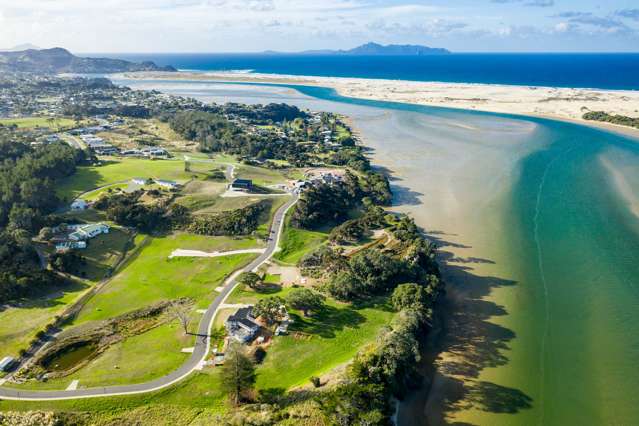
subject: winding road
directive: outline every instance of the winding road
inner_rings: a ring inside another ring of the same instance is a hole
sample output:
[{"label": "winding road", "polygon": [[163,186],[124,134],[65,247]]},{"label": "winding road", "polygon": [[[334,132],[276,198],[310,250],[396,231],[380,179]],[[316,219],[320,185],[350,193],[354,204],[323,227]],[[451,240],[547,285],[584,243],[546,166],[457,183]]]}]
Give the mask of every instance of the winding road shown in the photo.
[{"label": "winding road", "polygon": [[210,338],[209,334],[217,311],[237,285],[235,278],[242,272],[252,271],[271,258],[278,246],[286,213],[298,200],[298,194],[292,194],[292,198],[275,212],[273,219],[266,250],[252,262],[242,269],[237,271],[226,281],[222,291],[211,303],[204,314],[200,322],[193,352],[187,361],[179,368],[164,376],[145,383],[81,389],[37,391],[29,390],[21,390],[0,386],[0,399],[35,401],[59,400],[141,394],[156,391],[172,385],[182,380],[195,371],[202,368],[205,359],[210,350]]}]

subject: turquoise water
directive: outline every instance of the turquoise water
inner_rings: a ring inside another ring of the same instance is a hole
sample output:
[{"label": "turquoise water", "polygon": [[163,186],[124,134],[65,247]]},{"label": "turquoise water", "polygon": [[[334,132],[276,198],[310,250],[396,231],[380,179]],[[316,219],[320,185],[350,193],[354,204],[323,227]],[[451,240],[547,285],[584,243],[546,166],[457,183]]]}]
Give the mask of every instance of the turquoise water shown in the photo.
[{"label": "turquoise water", "polygon": [[[496,417],[482,417],[478,424],[541,424],[558,425],[639,424],[639,373],[639,220],[628,203],[639,203],[639,141],[591,128],[548,120],[524,118],[538,127],[531,140],[543,147],[524,157],[518,164],[518,176],[508,197],[510,206],[504,220],[502,237],[517,277],[523,277],[518,291],[519,305],[527,305],[521,316],[510,308],[513,331],[531,341],[516,342],[530,354],[528,365],[509,366],[509,374],[520,375],[511,382],[522,384],[509,393],[487,392],[484,397],[504,400],[483,405],[484,411],[494,410]],[[326,89],[296,89],[317,97],[362,105],[422,112],[429,115],[474,117],[474,112],[445,111],[415,106],[340,98]],[[631,201],[623,198],[602,162],[602,157],[614,165],[624,162],[623,179],[627,184]],[[492,115],[497,123],[503,118],[510,116]]]},{"label": "turquoise water", "polygon": [[639,424],[639,373],[639,202],[639,141],[608,132],[557,121],[507,115],[445,109],[340,97],[331,89],[297,86],[233,85],[187,82],[147,82],[142,84],[178,94],[195,93],[202,99],[256,102],[285,102],[349,114],[374,152],[374,161],[393,167],[397,209],[411,212],[441,246],[451,295],[458,295],[436,361],[439,386],[429,397],[408,403],[401,423],[408,425],[451,423],[475,424],[560,425]]}]

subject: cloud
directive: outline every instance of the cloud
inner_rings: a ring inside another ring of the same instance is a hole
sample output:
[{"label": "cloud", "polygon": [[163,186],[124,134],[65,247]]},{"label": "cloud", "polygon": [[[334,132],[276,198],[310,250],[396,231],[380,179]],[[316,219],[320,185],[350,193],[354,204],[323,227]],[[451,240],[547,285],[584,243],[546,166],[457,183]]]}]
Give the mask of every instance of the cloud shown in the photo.
[{"label": "cloud", "polygon": [[565,12],[564,12],[553,15],[550,17],[557,18],[578,18],[592,16],[592,13],[588,12],[569,11]]},{"label": "cloud", "polygon": [[625,9],[621,10],[616,10],[615,15],[619,17],[626,18],[634,20],[639,21],[639,9]]},{"label": "cloud", "polygon": [[[567,20],[556,25],[555,28],[558,32],[569,32],[569,31],[593,33],[593,31],[612,33],[633,33],[637,32],[616,17],[621,16],[632,18],[632,14],[633,10],[628,10],[624,11],[619,11],[612,15],[604,17],[594,15],[590,12],[569,11],[556,14],[551,16],[551,18],[561,18]],[[639,10],[637,10],[637,19],[639,19]],[[625,13],[627,15],[620,15],[619,12]]]},{"label": "cloud", "polygon": [[503,4],[510,3],[521,3],[525,6],[540,7],[549,7],[554,6],[555,3],[554,0],[490,0],[494,3],[499,3]]}]

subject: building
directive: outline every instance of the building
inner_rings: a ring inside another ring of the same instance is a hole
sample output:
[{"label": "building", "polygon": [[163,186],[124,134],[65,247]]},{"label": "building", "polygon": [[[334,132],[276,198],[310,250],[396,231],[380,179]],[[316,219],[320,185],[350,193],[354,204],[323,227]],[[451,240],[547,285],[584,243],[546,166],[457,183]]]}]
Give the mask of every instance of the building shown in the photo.
[{"label": "building", "polygon": [[233,338],[242,343],[246,343],[252,340],[260,330],[260,326],[256,321],[252,314],[252,307],[238,308],[238,310],[225,321],[225,326],[229,335]]},{"label": "building", "polygon": [[1,360],[0,361],[0,371],[8,371],[13,364],[15,360],[11,357],[10,356],[6,356]]},{"label": "building", "polygon": [[145,185],[147,181],[147,179],[141,178],[133,178],[132,181],[134,184],[141,185]]},{"label": "building", "polygon": [[73,241],[84,241],[92,238],[96,236],[104,233],[105,234],[109,233],[109,226],[104,224],[88,224],[77,227],[75,231],[69,234],[69,239]]},{"label": "building", "polygon": [[71,210],[84,210],[88,208],[88,204],[85,200],[81,199],[77,199],[72,202],[70,206]]},{"label": "building", "polygon": [[56,252],[65,252],[72,249],[85,249],[87,246],[86,241],[65,241],[55,245]]},{"label": "building", "polygon": [[246,179],[236,179],[229,185],[228,189],[232,190],[249,192],[253,189],[253,185],[252,180]]},{"label": "building", "polygon": [[178,187],[179,186],[177,182],[172,181],[157,179],[154,182],[158,185],[162,187],[170,189],[174,189]]}]

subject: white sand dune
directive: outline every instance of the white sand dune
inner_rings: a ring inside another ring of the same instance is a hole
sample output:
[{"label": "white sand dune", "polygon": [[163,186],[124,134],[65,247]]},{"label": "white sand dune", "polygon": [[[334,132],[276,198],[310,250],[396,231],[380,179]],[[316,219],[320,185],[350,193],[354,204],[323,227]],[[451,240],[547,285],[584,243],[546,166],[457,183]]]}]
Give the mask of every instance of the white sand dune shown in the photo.
[{"label": "white sand dune", "polygon": [[633,117],[639,117],[639,91],[589,89],[459,83],[427,82],[396,80],[283,75],[269,74],[221,72],[197,73],[145,73],[126,73],[127,78],[141,78],[199,80],[272,83],[314,85],[334,88],[341,95],[350,97],[424,105],[514,114],[538,116],[576,121],[586,124],[639,135],[639,130],[610,124],[582,120],[583,114],[588,111],[599,111]]}]

